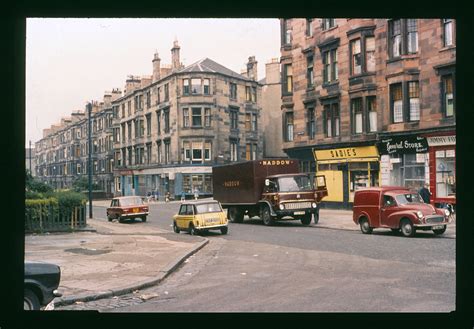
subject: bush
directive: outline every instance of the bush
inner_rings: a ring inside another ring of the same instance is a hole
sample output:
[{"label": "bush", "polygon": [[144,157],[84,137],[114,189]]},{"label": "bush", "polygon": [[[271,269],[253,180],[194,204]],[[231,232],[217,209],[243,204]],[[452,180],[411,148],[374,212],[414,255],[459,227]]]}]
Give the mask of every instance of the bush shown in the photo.
[{"label": "bush", "polygon": [[57,200],[60,212],[61,213],[70,212],[75,207],[81,206],[85,204],[86,202],[86,197],[81,193],[71,191],[63,192],[56,192],[51,195]]}]

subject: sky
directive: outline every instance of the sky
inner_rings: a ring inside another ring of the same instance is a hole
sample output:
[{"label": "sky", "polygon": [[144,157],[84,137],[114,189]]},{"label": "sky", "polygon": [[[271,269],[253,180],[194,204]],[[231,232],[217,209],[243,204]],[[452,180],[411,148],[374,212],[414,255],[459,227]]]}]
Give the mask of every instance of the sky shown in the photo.
[{"label": "sky", "polygon": [[62,117],[68,117],[73,112],[85,109],[86,103],[93,100],[102,101],[105,92],[110,91],[114,88],[124,89],[125,81],[128,75],[152,75],[152,61],[154,53],[158,52],[162,65],[171,64],[171,50],[174,40],[178,40],[180,51],[180,60],[186,66],[207,57],[238,73],[245,68],[249,56],[255,56],[258,63],[258,80],[265,78],[265,64],[280,56],[280,36],[278,19],[152,19],[58,18],[28,18],[26,37],[26,105],[25,148],[43,138],[43,130],[60,122]]}]

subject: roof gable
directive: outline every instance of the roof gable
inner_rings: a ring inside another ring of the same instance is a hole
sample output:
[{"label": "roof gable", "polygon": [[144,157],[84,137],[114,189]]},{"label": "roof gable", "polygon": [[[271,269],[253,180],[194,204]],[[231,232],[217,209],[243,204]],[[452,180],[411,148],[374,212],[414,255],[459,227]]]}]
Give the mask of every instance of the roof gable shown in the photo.
[{"label": "roof gable", "polygon": [[177,73],[205,72],[212,73],[217,73],[244,80],[251,81],[248,78],[231,70],[216,62],[208,58],[205,58],[186,67],[178,71]]}]

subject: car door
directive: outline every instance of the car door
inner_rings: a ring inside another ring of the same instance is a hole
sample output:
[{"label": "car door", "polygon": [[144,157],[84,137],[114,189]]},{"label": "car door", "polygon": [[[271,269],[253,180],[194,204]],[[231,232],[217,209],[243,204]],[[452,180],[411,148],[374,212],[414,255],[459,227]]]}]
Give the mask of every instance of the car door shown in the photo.
[{"label": "car door", "polygon": [[398,227],[398,221],[395,220],[394,216],[390,216],[394,213],[398,211],[397,203],[393,197],[389,195],[383,195],[382,200],[382,205],[380,211],[380,218],[381,226],[389,227],[393,228]]},{"label": "car door", "polygon": [[185,228],[183,224],[184,221],[183,218],[186,217],[187,213],[187,206],[186,204],[182,204],[175,219],[176,223],[177,226],[182,229]]},{"label": "car door", "polygon": [[115,217],[117,212],[117,208],[118,200],[114,199],[111,202],[111,204],[109,208],[109,216],[114,217]]}]

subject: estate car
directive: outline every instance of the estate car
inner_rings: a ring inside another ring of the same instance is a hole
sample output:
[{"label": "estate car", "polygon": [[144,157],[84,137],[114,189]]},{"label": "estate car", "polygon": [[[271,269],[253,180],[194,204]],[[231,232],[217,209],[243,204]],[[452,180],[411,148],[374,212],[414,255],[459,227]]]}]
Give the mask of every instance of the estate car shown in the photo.
[{"label": "estate car", "polygon": [[220,203],[215,200],[204,200],[202,201],[191,201],[182,203],[178,213],[173,218],[173,229],[175,233],[180,233],[181,230],[186,231],[192,235],[195,235],[202,231],[215,230],[220,230],[222,234],[227,234],[228,230],[228,222],[226,214],[223,210]]},{"label": "estate car", "polygon": [[404,187],[390,186],[376,187],[362,189],[355,192],[353,207],[353,221],[360,226],[362,233],[366,234],[370,234],[374,228],[388,228],[394,231],[400,231],[404,236],[409,237],[414,236],[416,230],[432,230],[436,235],[443,234],[446,230],[447,226],[450,222],[448,217],[449,213],[444,209],[438,209],[429,204],[424,203],[421,197],[417,192]]},{"label": "estate car", "polygon": [[54,305],[53,298],[63,296],[58,290],[61,274],[61,270],[59,266],[55,264],[41,262],[25,261],[24,264],[24,310],[54,310]]},{"label": "estate car", "polygon": [[117,197],[112,199],[110,207],[106,209],[108,221],[112,221],[113,219],[117,219],[121,222],[126,219],[131,219],[140,218],[144,222],[145,222],[149,213],[149,207],[145,204],[140,196],[126,196],[122,197]]}]

